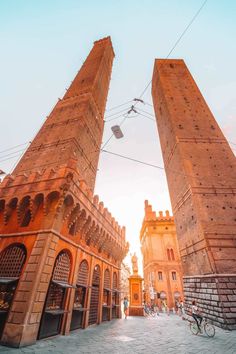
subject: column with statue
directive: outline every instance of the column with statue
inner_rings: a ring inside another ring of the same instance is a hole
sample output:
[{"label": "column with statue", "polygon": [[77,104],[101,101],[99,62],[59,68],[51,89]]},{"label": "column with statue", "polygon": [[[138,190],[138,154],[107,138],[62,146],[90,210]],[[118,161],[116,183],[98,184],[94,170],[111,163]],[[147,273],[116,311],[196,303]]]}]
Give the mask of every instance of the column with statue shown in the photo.
[{"label": "column with statue", "polygon": [[143,296],[142,285],[143,279],[138,273],[138,259],[136,255],[136,253],[134,253],[131,258],[132,266],[132,273],[133,273],[129,278],[129,291],[130,295],[129,314],[131,316],[143,316]]}]

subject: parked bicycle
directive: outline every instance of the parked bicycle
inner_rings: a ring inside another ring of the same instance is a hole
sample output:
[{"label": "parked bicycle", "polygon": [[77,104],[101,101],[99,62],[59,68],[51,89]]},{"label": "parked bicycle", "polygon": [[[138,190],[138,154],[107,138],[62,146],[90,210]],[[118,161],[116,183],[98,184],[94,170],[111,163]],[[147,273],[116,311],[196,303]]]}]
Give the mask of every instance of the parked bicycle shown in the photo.
[{"label": "parked bicycle", "polygon": [[[205,332],[205,334],[209,337],[214,337],[215,333],[215,327],[211,324],[208,322],[207,322],[206,318],[203,318],[201,325],[198,326],[195,320],[191,320],[190,323],[190,328],[191,332],[195,335],[199,335],[197,334]],[[199,328],[200,327],[200,330]]]},{"label": "parked bicycle", "polygon": [[150,317],[154,317],[158,315],[158,313],[159,312],[155,311],[154,310],[151,306],[145,305],[144,305],[144,311],[146,315]]}]

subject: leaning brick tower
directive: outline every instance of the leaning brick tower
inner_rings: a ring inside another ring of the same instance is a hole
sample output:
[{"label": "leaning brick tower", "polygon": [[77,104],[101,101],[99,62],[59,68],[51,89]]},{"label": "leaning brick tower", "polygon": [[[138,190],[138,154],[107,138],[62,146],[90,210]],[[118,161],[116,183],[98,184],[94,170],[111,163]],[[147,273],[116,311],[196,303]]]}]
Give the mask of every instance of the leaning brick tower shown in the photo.
[{"label": "leaning brick tower", "polygon": [[17,347],[32,344],[38,339],[65,333],[77,328],[84,328],[89,325],[120,316],[120,300],[119,283],[121,262],[129,248],[125,240],[125,229],[120,227],[111,214],[93,193],[104,125],[103,119],[111,74],[114,53],[110,37],[96,41],[82,67],[64,96],[56,105],[11,175],[6,176],[0,186],[0,340],[3,344]]},{"label": "leaning brick tower", "polygon": [[197,300],[205,315],[219,326],[231,329],[236,328],[236,159],[229,145],[186,66],[183,60],[155,60],[152,87],[153,100],[167,178],[176,227],[184,274],[184,284],[186,303],[189,308],[193,299]]}]

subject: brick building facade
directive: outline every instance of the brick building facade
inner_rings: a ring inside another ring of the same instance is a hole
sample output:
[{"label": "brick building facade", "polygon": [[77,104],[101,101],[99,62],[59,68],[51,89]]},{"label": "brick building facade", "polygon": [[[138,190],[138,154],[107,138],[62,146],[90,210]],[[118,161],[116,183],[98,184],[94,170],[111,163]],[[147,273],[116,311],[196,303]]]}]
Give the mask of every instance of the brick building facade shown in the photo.
[{"label": "brick building facade", "polygon": [[174,218],[166,211],[165,215],[160,211],[158,217],[147,200],[145,203],[145,214],[140,233],[141,250],[143,257],[144,291],[145,289],[145,300],[149,302],[153,299],[161,298],[157,301],[159,306],[161,306],[161,300],[165,300],[169,308],[174,308],[177,300],[183,299],[182,274],[182,269],[178,247]]},{"label": "brick building facade", "polygon": [[216,325],[231,329],[236,328],[236,159],[230,147],[186,66],[183,60],[156,60],[153,73],[152,92],[158,128],[172,206],[175,220],[184,276],[184,287],[186,303],[189,308],[192,299],[196,299],[206,317],[212,320]]},{"label": "brick building facade", "polygon": [[6,176],[0,186],[0,339],[3,344],[17,347],[32,344],[38,339],[58,334],[65,334],[74,329],[84,327],[120,316],[120,297],[119,288],[121,263],[127,252],[128,245],[125,240],[125,229],[120,227],[111,214],[97,196],[93,194],[104,124],[103,120],[114,54],[110,37],[94,42],[94,47],[63,98],[56,105],[11,175]]}]

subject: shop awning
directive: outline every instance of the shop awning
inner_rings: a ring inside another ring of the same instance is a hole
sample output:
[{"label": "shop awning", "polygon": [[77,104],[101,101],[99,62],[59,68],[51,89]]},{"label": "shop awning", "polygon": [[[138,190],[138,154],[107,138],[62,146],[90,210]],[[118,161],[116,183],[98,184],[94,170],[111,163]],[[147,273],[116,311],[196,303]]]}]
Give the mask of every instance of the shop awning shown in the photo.
[{"label": "shop awning", "polygon": [[123,291],[116,289],[112,289],[112,292],[121,293]]},{"label": "shop awning", "polygon": [[53,283],[61,287],[66,288],[76,288],[76,286],[71,285],[65,282],[54,280],[52,280],[52,284]]},{"label": "shop awning", "polygon": [[88,288],[89,286],[85,284],[79,283],[76,284],[77,287],[81,287]]},{"label": "shop awning", "polygon": [[105,286],[103,289],[110,292],[113,290],[109,288],[105,288]]},{"label": "shop awning", "polygon": [[20,278],[18,277],[8,277],[10,278],[5,277],[7,278],[3,277],[1,278],[0,279],[0,285],[3,284],[8,284],[16,281]]}]

